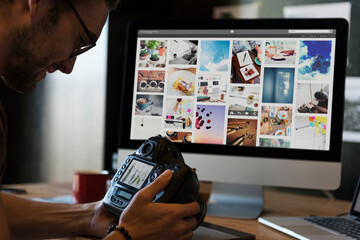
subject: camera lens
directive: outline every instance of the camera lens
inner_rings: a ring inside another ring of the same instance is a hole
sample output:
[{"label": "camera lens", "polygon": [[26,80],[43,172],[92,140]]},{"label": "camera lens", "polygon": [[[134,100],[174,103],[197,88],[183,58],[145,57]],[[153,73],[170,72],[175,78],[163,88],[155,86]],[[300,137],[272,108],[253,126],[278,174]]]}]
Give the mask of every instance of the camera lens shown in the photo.
[{"label": "camera lens", "polygon": [[141,150],[141,154],[144,156],[146,156],[150,154],[152,152],[153,148],[153,144],[152,144],[148,142],[149,143],[145,143],[142,148]]}]

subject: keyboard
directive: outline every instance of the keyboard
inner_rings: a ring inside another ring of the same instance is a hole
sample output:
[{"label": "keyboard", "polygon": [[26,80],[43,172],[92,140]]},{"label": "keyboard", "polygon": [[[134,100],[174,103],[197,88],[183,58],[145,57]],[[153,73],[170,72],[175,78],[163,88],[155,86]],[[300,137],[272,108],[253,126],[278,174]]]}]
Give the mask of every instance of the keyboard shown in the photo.
[{"label": "keyboard", "polygon": [[304,220],[312,223],[319,226],[324,227],[333,231],[339,234],[341,234],[349,237],[355,239],[360,240],[360,223],[344,218],[324,217],[305,217]]}]

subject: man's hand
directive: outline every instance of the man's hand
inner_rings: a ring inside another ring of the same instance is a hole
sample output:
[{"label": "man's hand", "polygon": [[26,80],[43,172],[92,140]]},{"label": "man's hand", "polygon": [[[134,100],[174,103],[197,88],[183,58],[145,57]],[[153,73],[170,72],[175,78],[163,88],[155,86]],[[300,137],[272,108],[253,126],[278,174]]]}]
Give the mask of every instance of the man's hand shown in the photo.
[{"label": "man's hand", "polygon": [[108,229],[111,225],[117,224],[118,220],[118,218],[113,214],[106,209],[101,201],[98,202],[89,204],[89,208],[93,208],[93,214],[91,218],[88,231],[90,236],[105,237],[106,233]]},{"label": "man's hand", "polygon": [[134,240],[142,239],[151,240],[156,240],[160,239],[164,240],[169,239],[173,240],[178,239],[184,240],[191,239],[193,234],[192,230],[196,225],[196,219],[192,216],[196,214],[201,210],[197,202],[185,204],[154,203],[153,200],[157,194],[166,188],[170,181],[172,176],[172,172],[167,170],[155,180],[152,184],[138,192],[130,204],[122,214],[119,221],[119,225],[125,227]]},{"label": "man's hand", "polygon": [[307,104],[307,107],[310,109],[316,106],[316,104],[315,104],[311,102]]}]

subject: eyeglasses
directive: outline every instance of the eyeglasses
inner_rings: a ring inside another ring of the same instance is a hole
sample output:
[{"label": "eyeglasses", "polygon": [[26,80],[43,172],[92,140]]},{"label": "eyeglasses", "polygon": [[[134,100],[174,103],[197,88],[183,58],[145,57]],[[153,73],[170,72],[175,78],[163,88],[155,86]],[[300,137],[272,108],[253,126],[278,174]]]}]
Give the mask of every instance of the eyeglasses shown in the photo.
[{"label": "eyeglasses", "polygon": [[66,0],[66,1],[72,9],[75,14],[77,17],[84,30],[88,37],[90,41],[90,44],[86,44],[82,46],[80,46],[74,49],[72,53],[71,53],[69,57],[72,58],[77,56],[87,51],[96,46],[96,42],[93,37],[92,35],[84,23],[76,9],[71,1],[72,0]]}]

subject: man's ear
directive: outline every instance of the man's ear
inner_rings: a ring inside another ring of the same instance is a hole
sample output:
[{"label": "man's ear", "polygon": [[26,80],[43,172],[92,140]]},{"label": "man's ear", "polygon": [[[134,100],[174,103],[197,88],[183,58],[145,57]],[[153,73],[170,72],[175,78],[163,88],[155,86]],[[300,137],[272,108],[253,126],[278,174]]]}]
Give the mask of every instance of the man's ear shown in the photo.
[{"label": "man's ear", "polygon": [[54,1],[52,0],[27,0],[28,7],[30,15],[31,18],[34,19],[41,17],[47,14],[49,10],[51,10],[54,6]]}]

